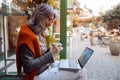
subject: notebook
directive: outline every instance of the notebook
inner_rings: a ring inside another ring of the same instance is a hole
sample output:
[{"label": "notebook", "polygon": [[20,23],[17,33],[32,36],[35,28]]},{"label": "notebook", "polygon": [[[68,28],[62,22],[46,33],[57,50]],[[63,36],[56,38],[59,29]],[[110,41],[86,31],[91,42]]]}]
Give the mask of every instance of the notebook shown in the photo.
[{"label": "notebook", "polygon": [[87,46],[81,54],[78,60],[76,60],[68,59],[70,60],[66,59],[61,59],[59,66],[59,69],[81,69],[85,66],[87,62],[90,58],[92,55],[94,51],[95,50],[93,50],[88,47]]}]

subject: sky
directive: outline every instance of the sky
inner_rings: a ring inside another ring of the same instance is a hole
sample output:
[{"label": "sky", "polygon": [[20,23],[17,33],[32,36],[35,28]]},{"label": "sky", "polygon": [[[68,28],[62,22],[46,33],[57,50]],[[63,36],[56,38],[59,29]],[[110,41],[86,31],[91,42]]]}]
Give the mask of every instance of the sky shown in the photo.
[{"label": "sky", "polygon": [[110,9],[119,3],[120,3],[120,0],[77,0],[80,2],[80,6],[83,7],[85,4],[86,6],[86,7],[92,10],[93,10],[93,15],[98,15],[98,11],[99,13],[100,9],[102,10],[106,10]]}]

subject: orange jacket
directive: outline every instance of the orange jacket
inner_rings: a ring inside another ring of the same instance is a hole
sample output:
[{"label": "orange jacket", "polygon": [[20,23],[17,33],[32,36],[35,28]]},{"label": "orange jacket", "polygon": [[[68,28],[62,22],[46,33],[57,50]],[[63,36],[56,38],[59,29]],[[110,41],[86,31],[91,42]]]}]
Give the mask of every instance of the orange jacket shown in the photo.
[{"label": "orange jacket", "polygon": [[[41,56],[42,54],[41,50],[40,49],[40,44],[38,39],[35,34],[31,31],[27,25],[21,25],[21,29],[18,36],[17,49],[16,54],[16,58],[17,72],[20,73],[21,73],[21,71],[22,63],[21,65],[19,54],[20,54],[19,51],[21,44],[26,44],[34,56],[34,58],[37,58]],[[35,69],[34,71],[27,73],[25,73],[25,77],[24,80],[33,80],[34,78],[34,77],[39,69]]]}]

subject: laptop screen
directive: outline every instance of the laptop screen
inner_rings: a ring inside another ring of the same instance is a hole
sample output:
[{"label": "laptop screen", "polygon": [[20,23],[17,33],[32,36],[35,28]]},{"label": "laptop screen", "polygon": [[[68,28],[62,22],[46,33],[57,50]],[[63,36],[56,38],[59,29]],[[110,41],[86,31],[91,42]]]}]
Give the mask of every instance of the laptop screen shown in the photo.
[{"label": "laptop screen", "polygon": [[79,64],[80,64],[81,68],[83,68],[93,53],[94,51],[91,49],[87,47],[86,47],[84,51],[82,53],[78,60]]}]

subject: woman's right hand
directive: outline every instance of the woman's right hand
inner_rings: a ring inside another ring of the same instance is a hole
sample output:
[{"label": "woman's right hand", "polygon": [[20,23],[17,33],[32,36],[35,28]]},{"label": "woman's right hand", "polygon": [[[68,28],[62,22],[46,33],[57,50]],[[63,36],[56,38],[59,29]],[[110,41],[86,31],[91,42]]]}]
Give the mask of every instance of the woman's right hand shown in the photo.
[{"label": "woman's right hand", "polygon": [[60,52],[63,48],[62,49],[62,44],[58,43],[60,44],[53,44],[50,49],[50,51],[52,54],[56,54],[60,53]]}]

